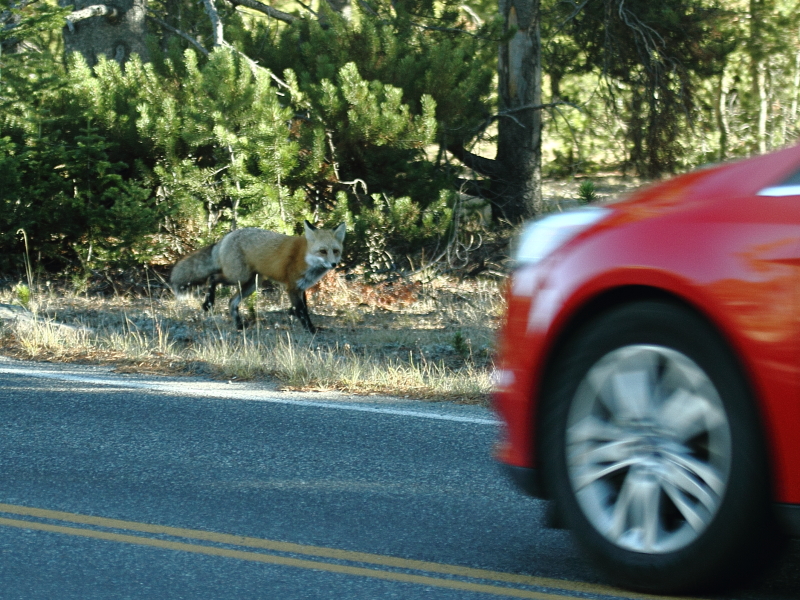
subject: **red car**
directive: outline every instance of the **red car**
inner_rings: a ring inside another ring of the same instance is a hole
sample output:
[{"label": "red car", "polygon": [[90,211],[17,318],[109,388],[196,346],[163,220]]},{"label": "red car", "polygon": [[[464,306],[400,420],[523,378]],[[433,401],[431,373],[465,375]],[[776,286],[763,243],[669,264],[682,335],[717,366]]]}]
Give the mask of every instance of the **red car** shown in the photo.
[{"label": "red car", "polygon": [[623,202],[552,215],[529,224],[518,239],[514,271],[507,287],[508,313],[499,337],[494,404],[505,425],[496,454],[525,492],[550,500],[550,514],[572,530],[579,544],[614,583],[643,591],[670,593],[701,589],[727,581],[732,573],[751,572],[755,557],[786,534],[800,536],[800,146],[766,155],[693,172],[637,192]]}]

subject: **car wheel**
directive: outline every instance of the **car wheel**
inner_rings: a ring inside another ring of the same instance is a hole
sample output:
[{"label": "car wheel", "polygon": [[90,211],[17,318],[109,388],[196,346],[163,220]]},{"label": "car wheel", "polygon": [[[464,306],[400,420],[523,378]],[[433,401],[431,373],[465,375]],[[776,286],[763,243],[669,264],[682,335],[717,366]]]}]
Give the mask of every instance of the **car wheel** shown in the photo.
[{"label": "car wheel", "polygon": [[737,361],[713,328],[692,311],[666,302],[652,301],[625,305],[597,318],[570,339],[552,365],[544,391],[539,449],[547,485],[564,521],[599,567],[617,584],[649,592],[674,593],[705,588],[723,581],[724,574],[743,566],[749,551],[760,545],[769,529],[767,468],[758,415]]}]

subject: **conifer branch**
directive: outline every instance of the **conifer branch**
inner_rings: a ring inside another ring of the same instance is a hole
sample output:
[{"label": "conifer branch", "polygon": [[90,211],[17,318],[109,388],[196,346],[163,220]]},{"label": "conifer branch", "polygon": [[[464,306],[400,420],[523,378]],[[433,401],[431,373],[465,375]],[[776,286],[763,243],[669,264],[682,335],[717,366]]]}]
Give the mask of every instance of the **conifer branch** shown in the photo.
[{"label": "conifer branch", "polygon": [[[16,28],[20,25],[21,18],[18,12],[39,0],[21,0],[19,3],[10,3],[9,8],[0,12],[0,32],[7,32]],[[27,50],[39,52],[42,51],[34,44],[25,40],[22,40],[14,36],[10,36],[0,40],[0,55],[5,51],[10,51],[13,53],[29,51]]]},{"label": "conifer branch", "polygon": [[365,10],[374,16],[379,16],[377,10],[364,0],[359,0],[359,5]]},{"label": "conifer branch", "polygon": [[[147,17],[163,28],[181,37],[189,42],[205,56],[209,56],[209,51],[202,46],[198,41],[188,34],[168,24],[164,21],[151,13]],[[246,60],[251,71],[254,77],[258,69],[264,69],[258,63],[248,56],[223,40],[220,46],[227,48],[236,53]],[[287,83],[274,74],[271,70],[265,69],[269,74],[272,80],[280,86],[287,89],[291,89]]]},{"label": "conifer branch", "polygon": [[418,23],[411,23],[415,26],[423,30],[430,31],[436,31],[448,33],[452,33],[463,34],[480,39],[484,39],[483,37],[473,33],[464,29],[434,26],[431,26]]},{"label": "conifer branch", "polygon": [[234,7],[239,6],[243,6],[262,13],[281,21],[291,24],[298,20],[298,17],[284,12],[256,0],[228,0]]},{"label": "conifer branch", "polygon": [[[9,8],[0,12],[0,24],[4,25],[8,24],[14,26],[17,19],[17,13],[15,12],[23,9],[29,5],[34,3],[38,0],[22,0],[18,3],[10,3]],[[7,26],[3,28],[5,29],[11,28]]]},{"label": "conifer branch", "polygon": [[147,18],[159,25],[164,29],[181,37],[191,44],[205,56],[209,56],[209,53],[197,40],[187,33],[180,30],[168,24],[158,17],[151,13],[147,15]]}]

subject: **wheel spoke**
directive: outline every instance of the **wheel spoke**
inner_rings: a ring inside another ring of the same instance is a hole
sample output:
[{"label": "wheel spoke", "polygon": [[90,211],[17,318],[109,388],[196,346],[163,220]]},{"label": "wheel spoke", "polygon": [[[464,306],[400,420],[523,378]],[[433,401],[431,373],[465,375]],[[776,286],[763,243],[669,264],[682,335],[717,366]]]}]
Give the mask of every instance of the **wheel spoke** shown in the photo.
[{"label": "wheel spoke", "polygon": [[713,405],[708,399],[681,388],[675,391],[664,403],[658,413],[657,420],[660,425],[675,436],[677,441],[686,442],[702,432],[715,428],[726,423],[725,415],[721,408]]},{"label": "wheel spoke", "polygon": [[665,468],[664,480],[682,493],[695,498],[706,507],[709,511],[713,511],[717,504],[717,498],[699,480],[688,473],[682,468],[674,464],[666,463]]},{"label": "wheel spoke", "polygon": [[659,514],[660,506],[660,485],[655,478],[632,471],[626,478],[617,501],[614,506],[611,523],[607,533],[615,540],[625,540],[627,544],[640,550],[649,550],[656,546],[661,531]]},{"label": "wheel spoke", "polygon": [[659,519],[661,488],[658,481],[650,476],[639,480],[636,486],[636,493],[634,497],[634,505],[639,522],[639,528],[641,529],[642,541],[645,550],[652,549],[656,544],[660,527],[660,517]]},{"label": "wheel spoke", "polygon": [[570,482],[582,511],[594,528],[620,548],[647,553],[665,553],[684,547],[704,531],[717,513],[727,486],[731,459],[731,440],[728,415],[713,383],[705,372],[689,357],[675,350],[657,345],[638,344],[619,348],[606,354],[590,368],[576,390],[568,415],[565,451]]},{"label": "wheel spoke", "polygon": [[636,464],[638,461],[634,458],[630,458],[625,460],[608,465],[588,466],[582,467],[572,473],[572,481],[574,489],[578,491],[595,482]]},{"label": "wheel spoke", "polygon": [[583,442],[593,442],[614,441],[623,440],[629,436],[622,428],[593,416],[589,416],[570,426],[567,435],[567,442],[570,444],[577,444]]},{"label": "wheel spoke", "polygon": [[614,506],[610,525],[607,532],[608,536],[614,540],[619,540],[625,532],[628,521],[630,507],[633,497],[633,484],[629,476],[624,481]]},{"label": "wheel spoke", "polygon": [[701,515],[694,504],[689,503],[684,495],[673,485],[666,481],[662,483],[662,488],[687,522],[696,532],[702,531],[710,519],[708,513]]},{"label": "wheel spoke", "polygon": [[624,461],[631,457],[633,448],[630,441],[623,440],[593,445],[594,444],[583,444],[574,447],[570,454],[570,464],[577,466],[581,466],[593,464],[605,465],[609,463],[619,463]]},{"label": "wheel spoke", "polygon": [[652,381],[649,370],[639,369],[634,371],[626,371],[613,374],[612,381],[615,401],[612,410],[617,418],[622,421],[629,420],[640,420],[646,418],[652,408]]},{"label": "wheel spoke", "polygon": [[725,483],[722,478],[722,474],[715,468],[690,456],[666,450],[664,453],[665,458],[684,469],[693,476],[698,479],[720,497],[725,489]]}]

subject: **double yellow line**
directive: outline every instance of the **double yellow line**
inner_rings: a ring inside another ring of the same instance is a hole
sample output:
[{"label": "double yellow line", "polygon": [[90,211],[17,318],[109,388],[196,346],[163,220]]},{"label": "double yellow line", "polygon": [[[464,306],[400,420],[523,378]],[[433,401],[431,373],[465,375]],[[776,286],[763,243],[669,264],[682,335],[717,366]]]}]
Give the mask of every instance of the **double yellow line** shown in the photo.
[{"label": "double yellow line", "polygon": [[[627,593],[611,587],[549,578],[536,577],[365,553],[198,530],[157,525],[0,503],[0,513],[28,517],[24,519],[0,517],[0,526],[20,528],[213,556],[365,577],[501,596],[542,600],[569,600],[572,592],[625,599],[648,600],[662,597]],[[141,535],[146,534],[198,541],[207,543],[191,543]],[[542,591],[510,587],[506,584],[546,589]],[[76,525],[70,526],[39,521],[31,519],[41,519]],[[207,544],[222,544],[246,549],[235,549]],[[306,556],[310,558],[298,558],[284,554]],[[413,574],[405,571],[414,571],[428,574]],[[469,580],[492,581],[484,583]],[[263,551],[281,553],[270,554]]]}]

